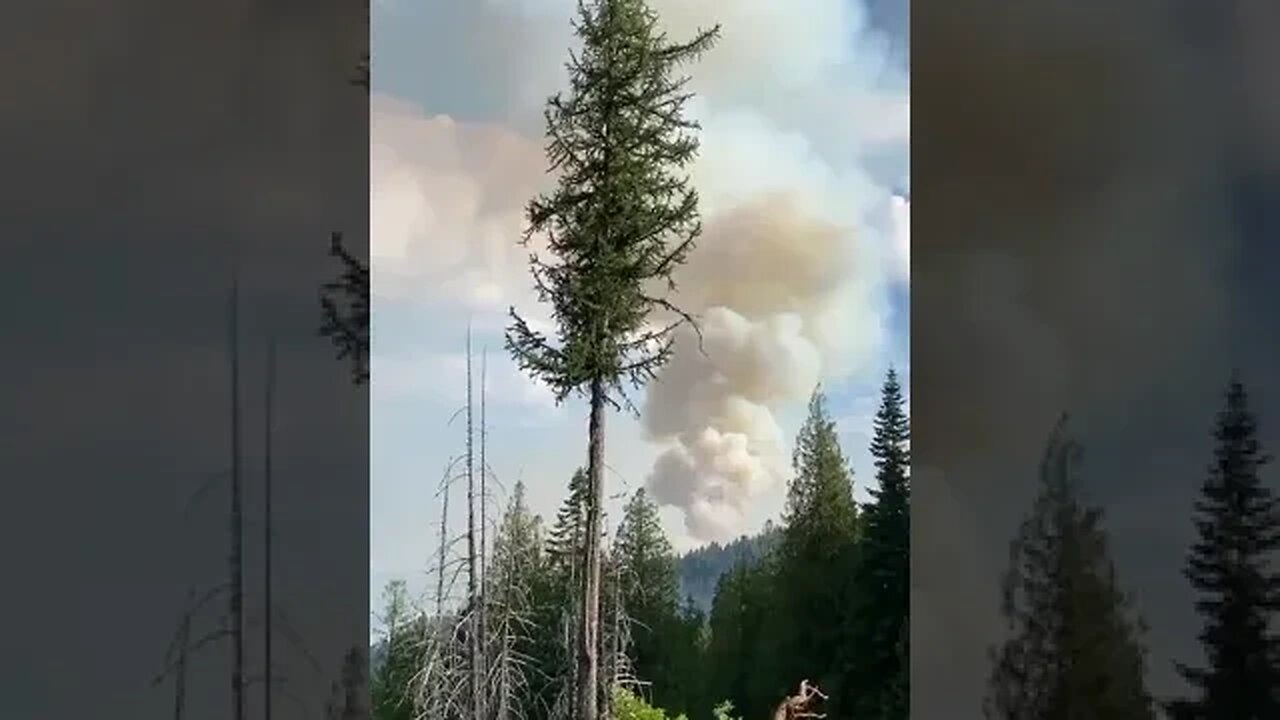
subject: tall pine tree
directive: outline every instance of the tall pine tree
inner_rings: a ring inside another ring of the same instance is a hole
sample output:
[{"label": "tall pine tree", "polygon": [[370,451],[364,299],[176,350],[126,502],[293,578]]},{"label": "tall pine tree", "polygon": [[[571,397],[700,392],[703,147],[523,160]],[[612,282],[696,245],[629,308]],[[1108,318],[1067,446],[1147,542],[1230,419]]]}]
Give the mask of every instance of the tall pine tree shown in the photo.
[{"label": "tall pine tree", "polygon": [[622,606],[629,621],[630,651],[632,670],[639,679],[653,683],[652,702],[669,710],[683,710],[677,705],[680,698],[667,692],[676,682],[672,661],[676,659],[677,650],[669,644],[678,622],[679,585],[674,552],[661,526],[657,506],[641,488],[633,496],[626,506],[614,545],[621,585]]},{"label": "tall pine tree", "polygon": [[993,654],[994,662],[984,712],[991,720],[1153,720],[1154,703],[1145,687],[1145,652],[1140,641],[1143,628],[1134,618],[1128,598],[1121,592],[1109,553],[1099,510],[1085,507],[1079,500],[1076,474],[1081,448],[1068,434],[1065,415],[1051,435],[1040,469],[1041,489],[1011,548],[1009,569],[1004,581],[1002,610],[1011,636]]},{"label": "tall pine tree", "polygon": [[904,720],[909,716],[906,687],[909,670],[902,647],[907,643],[910,581],[910,426],[901,387],[896,373],[891,367],[883,385],[870,448],[877,470],[877,486],[871,490],[873,499],[862,515],[862,534],[848,592],[848,603],[853,609],[844,620],[850,639],[844,646],[848,680],[841,689],[839,707],[846,708],[850,717]]},{"label": "tall pine tree", "polygon": [[1169,710],[1175,718],[1251,720],[1280,717],[1280,671],[1277,666],[1278,641],[1268,628],[1270,614],[1280,607],[1280,576],[1268,568],[1268,559],[1280,546],[1280,518],[1272,492],[1263,486],[1258,472],[1269,460],[1257,440],[1257,423],[1241,381],[1233,377],[1226,392],[1225,406],[1218,414],[1214,435],[1216,442],[1214,458],[1195,507],[1198,539],[1189,552],[1185,575],[1201,596],[1195,606],[1206,622],[1200,636],[1206,655],[1207,669],[1178,665],[1179,672],[1196,689],[1193,697],[1171,703]]},{"label": "tall pine tree", "polygon": [[[849,575],[848,560],[857,535],[858,514],[852,491],[851,471],[839,443],[837,429],[827,409],[825,396],[820,389],[815,391],[809,403],[809,414],[798,435],[793,456],[794,477],[789,485],[782,540],[776,570],[777,594],[787,621],[774,635],[779,643],[777,649],[787,660],[791,677],[775,677],[771,689],[773,704],[794,691],[797,681],[807,677],[836,698],[846,675],[838,669],[843,644],[840,631],[847,609],[841,579]],[[834,704],[826,710],[837,718],[845,713]]]},{"label": "tall pine tree", "polygon": [[[605,407],[626,402],[625,385],[643,386],[671,356],[674,327],[690,318],[671,301],[673,271],[684,262],[701,230],[697,195],[681,172],[697,152],[696,124],[683,117],[687,81],[674,73],[710,47],[718,31],[703,32],[683,45],[669,42],[644,0],[580,0],[575,30],[583,45],[569,60],[570,93],[550,98],[546,114],[548,160],[559,177],[558,189],[529,203],[527,237],[544,237],[554,262],[532,256],[531,267],[540,301],[551,304],[556,340],[533,329],[512,309],[506,345],[522,369],[551,387],[559,400],[577,392],[589,398],[586,537],[578,657],[577,720],[596,720],[600,713],[599,647]],[[655,314],[670,313],[676,320],[669,323]]]}]

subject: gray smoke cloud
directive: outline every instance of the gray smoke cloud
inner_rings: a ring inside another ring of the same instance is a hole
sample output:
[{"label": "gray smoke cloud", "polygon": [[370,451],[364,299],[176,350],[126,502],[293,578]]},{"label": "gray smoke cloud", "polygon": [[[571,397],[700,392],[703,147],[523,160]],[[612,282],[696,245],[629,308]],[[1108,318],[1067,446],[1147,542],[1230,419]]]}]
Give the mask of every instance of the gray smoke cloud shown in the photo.
[{"label": "gray smoke cloud", "polygon": [[[909,277],[909,205],[893,190],[905,181],[909,107],[904,72],[888,71],[890,43],[868,28],[862,5],[828,0],[806,0],[807,13],[772,2],[655,3],[675,35],[719,21],[726,41],[693,70],[699,101],[689,109],[703,125],[703,152],[693,172],[707,228],[688,264],[677,274],[679,306],[700,318],[701,339],[687,327],[677,339],[674,357],[648,389],[642,412],[643,431],[661,450],[645,483],[659,503],[678,508],[689,534],[697,540],[725,540],[743,531],[753,503],[790,478],[790,442],[777,416],[805,401],[819,383],[865,370],[886,347],[887,289]],[[778,47],[751,41],[762,27],[777,28]],[[875,159],[887,153],[897,174],[877,172]]]},{"label": "gray smoke cloud", "polygon": [[1008,562],[1007,544],[1034,491],[1036,459],[1058,412],[1071,410],[1087,452],[1084,476],[1090,500],[1104,506],[1121,579],[1151,626],[1151,688],[1163,697],[1179,688],[1170,660],[1194,661],[1196,623],[1181,563],[1191,530],[1190,501],[1208,456],[1208,430],[1227,371],[1248,341],[1232,333],[1231,317],[1239,311],[1232,274],[1241,239],[1227,210],[1224,152],[1230,123],[1263,117],[1263,110],[1243,111],[1240,99],[1265,109],[1275,75],[1222,55],[1275,52],[1243,43],[1224,4],[1141,1],[1102,7],[1055,1],[1020,5],[974,0],[916,6],[913,20],[917,115],[912,147],[921,169],[915,193],[912,307],[921,319],[912,325],[913,367],[912,710],[918,717],[977,718],[988,667],[987,647],[1002,638],[998,581]]},{"label": "gray smoke cloud", "polygon": [[[683,510],[689,534],[702,541],[739,532],[753,501],[779,486],[789,473],[788,442],[777,413],[802,403],[820,380],[840,379],[876,360],[884,346],[888,288],[907,279],[905,203],[893,199],[906,182],[909,109],[905,66],[891,58],[892,44],[871,28],[862,5],[844,0],[651,0],[672,39],[719,22],[723,41],[691,70],[696,97],[688,113],[703,124],[701,154],[691,169],[706,230],[688,265],[679,270],[677,304],[701,317],[706,356],[689,335],[678,338],[676,357],[643,397],[641,429],[659,456],[646,480],[659,502]],[[378,300],[466,311],[479,327],[500,331],[510,304],[546,330],[551,320],[531,292],[526,251],[514,242],[524,229],[523,207],[534,193],[548,188],[540,118],[546,94],[564,86],[565,49],[575,45],[569,27],[573,0],[478,0],[439,7],[426,46],[457,49],[459,61],[428,63],[411,85],[427,82],[434,102],[409,104],[375,91],[371,119],[372,261]],[[420,54],[424,40],[385,20],[374,28],[387,40],[375,43],[375,67],[397,68]],[[379,355],[381,392],[397,377]],[[492,34],[518,34],[519,43],[493,42]],[[395,86],[411,87],[408,77],[385,75]],[[406,3],[397,12],[406,17],[423,9]],[[641,446],[635,454],[647,461],[653,448]]]},{"label": "gray smoke cloud", "polygon": [[740,529],[746,504],[784,478],[788,469],[786,440],[774,414],[779,406],[802,399],[814,389],[836,348],[832,334],[846,308],[850,270],[842,252],[846,237],[840,228],[806,216],[792,198],[772,195],[728,213],[711,226],[705,247],[683,279],[690,280],[680,299],[700,314],[701,345],[693,331],[686,328],[677,342],[674,358],[651,387],[643,413],[644,428],[651,440],[669,445],[656,462],[648,484],[657,501],[684,510],[688,532],[700,539],[722,538]]}]

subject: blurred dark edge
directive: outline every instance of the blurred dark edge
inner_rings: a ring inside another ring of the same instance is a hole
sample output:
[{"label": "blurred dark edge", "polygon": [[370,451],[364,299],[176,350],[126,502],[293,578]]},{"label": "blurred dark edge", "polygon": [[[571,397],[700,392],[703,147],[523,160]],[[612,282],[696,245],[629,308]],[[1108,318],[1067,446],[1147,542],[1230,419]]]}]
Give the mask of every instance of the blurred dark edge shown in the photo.
[{"label": "blurred dark edge", "polygon": [[[368,389],[351,383],[352,369],[321,334],[320,288],[343,270],[330,251],[330,233],[342,231],[347,251],[368,262],[368,92],[350,82],[368,48],[367,7],[357,0],[85,3],[54,0],[12,5],[0,13],[0,167],[6,179],[0,217],[7,279],[0,294],[6,348],[0,366],[9,382],[0,418],[4,439],[0,472],[7,487],[0,524],[4,717],[25,720],[86,716],[135,720],[173,717],[178,688],[172,674],[152,684],[178,654],[169,653],[189,596],[217,590],[229,580],[230,488],[229,296],[238,273],[243,447],[246,704],[249,718],[264,717],[264,413],[268,344],[275,339],[277,362],[273,441],[272,717],[321,718],[350,648],[368,648]],[[224,638],[195,650],[200,637],[221,630],[230,602],[221,593],[192,617],[185,687],[185,719],[232,719],[231,646]]]},{"label": "blurred dark edge", "polygon": [[979,717],[988,672],[987,647],[1000,640],[999,583],[1018,522],[1030,509],[1039,455],[1059,413],[1068,410],[1085,453],[1082,495],[1103,510],[1120,579],[1149,625],[1149,689],[1162,700],[1186,690],[1172,662],[1201,663],[1191,589],[1181,573],[1192,535],[1191,506],[1211,457],[1211,428],[1232,369],[1238,369],[1260,418],[1263,447],[1280,452],[1280,343],[1274,330],[1279,286],[1280,169],[1280,55],[1273,40],[1280,18],[1274,3],[1139,0],[1119,3],[914,0],[912,14],[912,322],[913,482],[912,718],[962,720]]}]

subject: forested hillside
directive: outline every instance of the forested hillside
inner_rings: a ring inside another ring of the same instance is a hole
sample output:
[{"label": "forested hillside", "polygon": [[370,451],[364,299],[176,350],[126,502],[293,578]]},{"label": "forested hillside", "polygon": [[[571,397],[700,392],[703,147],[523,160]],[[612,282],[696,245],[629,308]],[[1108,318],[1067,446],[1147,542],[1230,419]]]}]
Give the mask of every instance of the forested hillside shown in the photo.
[{"label": "forested hillside", "polygon": [[718,583],[721,577],[741,562],[753,567],[772,549],[776,546],[781,536],[777,527],[770,522],[760,534],[746,535],[726,544],[711,543],[682,555],[677,562],[681,597],[692,599],[694,605],[704,612],[710,612]]}]

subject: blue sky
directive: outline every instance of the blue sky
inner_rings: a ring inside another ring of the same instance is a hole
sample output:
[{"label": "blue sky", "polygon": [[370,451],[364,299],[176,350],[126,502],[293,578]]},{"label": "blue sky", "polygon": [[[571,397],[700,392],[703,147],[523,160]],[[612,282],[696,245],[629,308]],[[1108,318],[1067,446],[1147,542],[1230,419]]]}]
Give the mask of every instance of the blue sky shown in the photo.
[{"label": "blue sky", "polygon": [[[909,102],[905,68],[882,35],[869,27],[861,7],[843,0],[653,0],[674,37],[719,20],[724,39],[694,71],[697,99],[688,110],[703,123],[703,153],[690,173],[702,196],[706,234],[681,281],[684,302],[719,328],[720,343],[708,362],[677,362],[655,390],[642,420],[614,414],[608,423],[606,492],[616,510],[622,495],[646,484],[661,453],[671,454],[656,486],[668,531],[678,548],[757,529],[782,510],[786,458],[811,385],[820,380],[827,390],[861,489],[872,475],[865,445],[880,382],[889,363],[908,378],[909,204],[897,196],[909,191]],[[371,190],[374,314],[371,419],[371,591],[376,609],[384,582],[400,577],[420,592],[436,549],[440,506],[435,490],[446,463],[465,447],[461,420],[447,424],[465,400],[464,342],[471,324],[477,371],[487,347],[489,461],[503,486],[524,480],[534,510],[553,514],[570,475],[585,460],[585,408],[578,400],[556,407],[549,394],[520,375],[501,348],[507,306],[545,320],[530,296],[525,252],[518,247],[523,203],[547,185],[542,154],[541,109],[545,97],[561,87],[572,3],[565,0],[475,0],[469,3],[374,2]],[[762,48],[754,39],[766,28],[777,42]],[[731,504],[708,500],[729,493]]]}]

